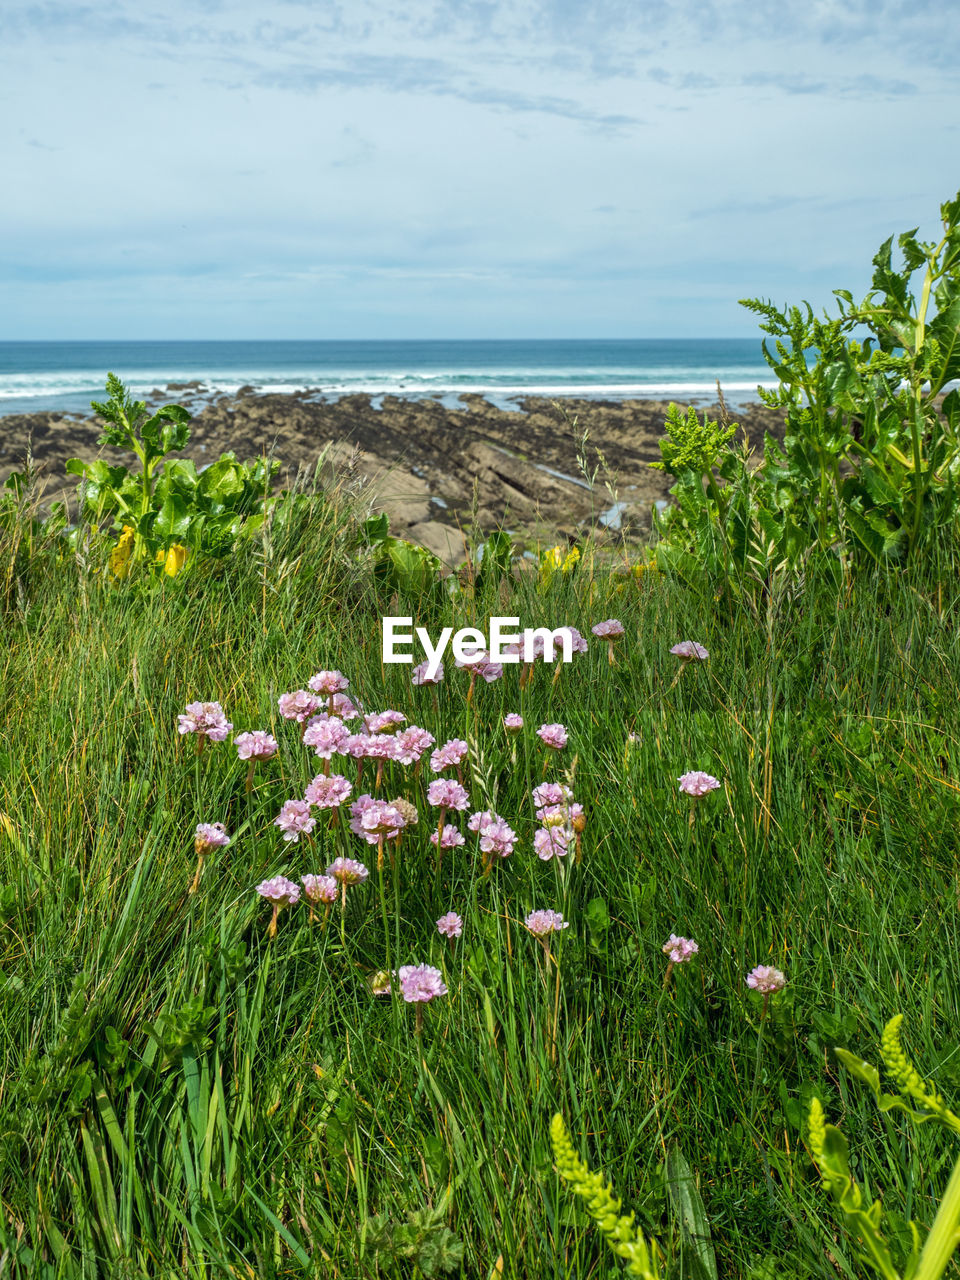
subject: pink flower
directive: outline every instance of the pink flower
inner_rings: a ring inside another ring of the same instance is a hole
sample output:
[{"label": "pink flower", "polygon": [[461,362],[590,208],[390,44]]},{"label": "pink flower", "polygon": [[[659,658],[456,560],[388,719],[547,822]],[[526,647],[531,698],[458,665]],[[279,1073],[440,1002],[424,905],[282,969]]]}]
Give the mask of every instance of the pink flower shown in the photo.
[{"label": "pink flower", "polygon": [[454,739],[449,741],[432,753],[430,762],[432,771],[438,774],[447,768],[459,766],[468,753],[468,744],[463,740]]},{"label": "pink flower", "polygon": [[485,826],[496,821],[502,821],[499,815],[489,810],[479,811],[471,815],[468,820],[468,829],[473,832],[478,832]]},{"label": "pink flower", "polygon": [[698,660],[703,661],[709,658],[709,651],[697,642],[687,640],[678,643],[670,649],[670,653],[679,657],[684,661]]},{"label": "pink flower", "polygon": [[206,737],[213,741],[223,741],[233,729],[232,723],[228,722],[219,703],[215,702],[194,702],[187,705],[185,714],[178,715],[178,732],[182,735],[193,733]]},{"label": "pink flower", "polygon": [[364,720],[367,732],[372,735],[394,734],[402,724],[406,723],[407,717],[398,711],[388,710],[381,713],[375,713],[365,716]]},{"label": "pink flower", "polygon": [[357,885],[367,879],[370,871],[361,863],[351,858],[338,857],[326,868],[326,874],[332,877],[342,885]]},{"label": "pink flower", "polygon": [[281,809],[280,813],[274,821],[274,825],[278,825],[283,831],[285,841],[298,842],[301,834],[310,834],[315,827],[316,819],[311,815],[309,803],[302,800],[292,799],[285,802]]},{"label": "pink flower", "polygon": [[517,839],[517,835],[502,818],[496,816],[495,820],[480,827],[480,850],[487,855],[493,855],[505,858],[512,854]]},{"label": "pink flower", "polygon": [[361,713],[359,706],[354,704],[348,696],[339,693],[333,696],[332,709],[332,714],[345,722],[352,720],[358,717]]},{"label": "pink flower", "polygon": [[539,828],[534,834],[534,849],[540,859],[546,861],[556,857],[565,856],[568,850],[568,837],[560,827]]},{"label": "pink flower", "polygon": [[325,716],[313,717],[303,734],[303,744],[313,747],[318,758],[329,760],[333,754],[339,754],[350,735],[340,718]]},{"label": "pink flower", "polygon": [[273,903],[275,907],[283,907],[294,904],[299,900],[301,892],[300,888],[281,874],[271,879],[263,881],[256,887],[256,891],[263,897]]},{"label": "pink flower", "polygon": [[542,820],[545,811],[548,807],[566,804],[572,797],[573,793],[569,787],[564,784],[550,782],[541,784],[533,789],[532,796],[536,811],[536,816]]},{"label": "pink flower", "polygon": [[320,706],[320,700],[313,694],[304,690],[299,690],[282,694],[278,700],[278,708],[280,713],[284,718],[303,723],[316,713]]},{"label": "pink flower", "polygon": [[304,798],[306,803],[319,809],[336,808],[345,802],[352,790],[352,784],[341,775],[333,775],[329,776],[319,775],[312,780],[305,791]]},{"label": "pink flower", "polygon": [[463,786],[456,782],[446,779],[437,779],[429,785],[427,793],[428,802],[432,806],[463,811],[469,807],[469,794]]},{"label": "pink flower", "polygon": [[395,746],[394,759],[402,765],[415,764],[428,749],[435,744],[435,738],[430,732],[412,724],[410,727],[397,733],[394,739]]},{"label": "pink flower", "polygon": [[442,935],[451,939],[461,936],[463,927],[463,920],[457,913],[450,911],[438,919],[436,923],[438,932]]},{"label": "pink flower", "polygon": [[671,933],[670,937],[667,942],[663,945],[662,950],[668,957],[671,963],[683,963],[689,961],[699,950],[698,944],[694,941]]},{"label": "pink flower", "polygon": [[[382,839],[396,839],[406,823],[400,811],[392,804],[375,800],[372,804],[366,806],[359,817],[359,830],[356,834],[362,834],[370,844],[377,844]],[[351,821],[351,830],[355,824]]]},{"label": "pink flower", "polygon": [[625,634],[625,630],[622,623],[618,620],[614,619],[609,619],[594,625],[591,629],[593,634],[602,639],[612,640]]},{"label": "pink flower", "polygon": [[349,687],[349,680],[337,670],[330,671],[326,670],[321,670],[308,680],[308,688],[319,695],[332,696],[345,690]]},{"label": "pink flower", "polygon": [[502,664],[490,661],[489,651],[482,651],[469,660],[456,659],[455,663],[456,667],[476,672],[488,683],[492,682],[502,677],[503,673],[503,668]]},{"label": "pink flower", "polygon": [[302,878],[304,894],[311,903],[323,902],[328,904],[336,900],[338,889],[337,882],[334,877],[327,875],[306,874]]},{"label": "pink flower", "polygon": [[381,837],[392,839],[396,838],[401,830],[407,823],[401,811],[393,804],[375,798],[364,792],[351,806],[351,815],[350,828],[353,833],[363,837],[372,845],[378,844]]},{"label": "pink flower", "polygon": [[[465,845],[465,838],[456,827],[450,824],[445,824],[443,828],[442,838],[439,845],[443,849],[449,849]],[[436,847],[438,840],[438,832],[434,831],[430,837],[431,843]]]},{"label": "pink flower", "polygon": [[573,653],[583,653],[588,651],[588,644],[586,640],[576,627],[570,626],[563,628],[569,632],[572,638],[572,649]]},{"label": "pink flower", "polygon": [[197,825],[195,833],[195,852],[200,856],[204,856],[215,848],[229,846],[230,840],[223,823],[202,823]]},{"label": "pink flower", "polygon": [[400,966],[397,974],[403,998],[407,1003],[426,1003],[437,997],[447,994],[448,990],[443,981],[441,971],[428,965],[408,966]]},{"label": "pink flower", "polygon": [[562,750],[568,743],[568,734],[566,728],[561,724],[555,723],[553,724],[544,724],[537,730],[537,734],[546,745],[556,750]]},{"label": "pink flower", "polygon": [[237,735],[234,740],[234,744],[237,749],[239,759],[263,761],[270,758],[277,752],[278,744],[274,737],[265,731],[257,730]]},{"label": "pink flower", "polygon": [[771,966],[757,966],[746,976],[746,985],[766,996],[781,991],[785,985],[786,981],[785,975],[777,969]]},{"label": "pink flower", "polygon": [[701,771],[692,771],[684,774],[678,780],[681,792],[695,798],[699,798],[720,787],[720,781],[711,775]]},{"label": "pink flower", "polygon": [[429,663],[425,661],[413,668],[412,675],[412,682],[415,686],[440,684],[444,677],[444,668],[442,662],[437,665],[437,669],[433,677],[428,674]]},{"label": "pink flower", "polygon": [[533,910],[525,919],[525,926],[532,935],[542,939],[552,932],[559,931],[568,927],[570,922],[564,921],[561,914],[551,909]]},{"label": "pink flower", "polygon": [[579,829],[586,825],[583,819],[583,807],[579,803],[570,802],[563,805],[548,805],[537,811],[537,816],[545,827],[572,827],[577,830],[578,822],[582,824]]},{"label": "pink flower", "polygon": [[523,727],[523,717],[517,713],[509,713],[503,717],[503,723],[505,730],[509,733],[519,733]]}]

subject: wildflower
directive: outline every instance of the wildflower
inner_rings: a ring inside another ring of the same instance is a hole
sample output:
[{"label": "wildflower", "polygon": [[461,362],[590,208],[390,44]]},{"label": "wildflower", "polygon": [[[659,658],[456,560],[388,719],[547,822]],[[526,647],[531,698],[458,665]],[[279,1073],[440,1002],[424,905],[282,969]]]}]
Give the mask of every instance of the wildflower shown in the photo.
[{"label": "wildflower", "polygon": [[192,894],[197,892],[202,871],[203,861],[206,856],[215,849],[229,845],[230,839],[223,824],[218,822],[213,824],[205,823],[198,824],[195,832],[194,847],[198,860],[195,875],[188,892]]},{"label": "wildflower", "polygon": [[343,694],[336,694],[332,700],[331,713],[345,722],[355,719],[362,714],[362,704],[356,704],[347,696]]},{"label": "wildflower", "polygon": [[435,774],[451,767],[459,767],[468,752],[468,743],[463,740],[454,739],[449,741],[432,753],[430,761],[431,768]]},{"label": "wildflower", "polygon": [[272,904],[273,909],[268,931],[268,938],[275,938],[277,933],[277,921],[279,910],[285,907],[294,905],[299,899],[301,890],[297,885],[281,875],[264,881],[256,887],[256,891]]},{"label": "wildflower", "polygon": [[256,891],[262,896],[276,905],[283,907],[295,904],[299,899],[301,891],[297,885],[282,875],[279,875],[263,882],[256,887]]},{"label": "wildflower", "polygon": [[721,783],[718,779],[702,771],[692,771],[684,774],[678,780],[681,791],[693,798],[699,798],[720,787]]},{"label": "wildflower", "polygon": [[746,977],[746,984],[766,997],[783,989],[786,983],[785,975],[779,970],[771,966],[757,966]]},{"label": "wildflower", "polygon": [[694,660],[704,661],[709,658],[709,651],[697,642],[687,640],[679,642],[670,649],[670,653],[680,658],[685,663]]},{"label": "wildflower", "polygon": [[321,759],[328,760],[335,754],[339,754],[350,733],[339,718],[324,715],[312,717],[304,732],[303,739],[304,745],[313,747],[316,755]]},{"label": "wildflower", "polygon": [[326,869],[326,874],[333,877],[344,887],[361,883],[368,878],[369,870],[361,863],[351,858],[337,857]]},{"label": "wildflower", "polygon": [[340,775],[317,775],[308,786],[304,795],[305,803],[320,809],[337,808],[345,802],[352,790],[352,785],[347,779]]},{"label": "wildflower", "polygon": [[412,724],[406,729],[399,732],[394,738],[394,760],[403,765],[416,764],[427,750],[435,744],[436,739],[430,732]]},{"label": "wildflower", "polygon": [[173,577],[181,570],[186,562],[189,553],[187,547],[179,543],[174,543],[166,551],[158,550],[156,557],[156,563],[161,565],[163,573],[168,576]]},{"label": "wildflower", "polygon": [[445,824],[442,829],[442,836],[439,830],[431,833],[430,840],[436,847],[439,843],[439,849],[449,849],[465,845],[465,838],[456,827],[450,824]]},{"label": "wildflower", "polygon": [[568,732],[563,724],[555,723],[553,724],[544,724],[537,730],[537,734],[546,745],[556,750],[562,750],[568,743]]},{"label": "wildflower", "polygon": [[463,786],[456,782],[446,779],[437,779],[429,784],[427,796],[430,805],[446,810],[453,809],[460,811],[466,810],[469,805],[469,794]]},{"label": "wildflower", "polygon": [[504,728],[506,732],[513,734],[521,732],[523,727],[523,717],[517,713],[509,713],[503,717]]},{"label": "wildflower", "polygon": [[489,864],[494,856],[505,858],[511,855],[514,849],[517,838],[516,834],[503,819],[496,815],[494,821],[487,823],[480,827],[480,848],[485,856],[485,862]]},{"label": "wildflower", "polygon": [[195,835],[195,852],[202,856],[219,847],[226,847],[230,842],[230,838],[227,834],[224,824],[218,822],[213,824],[203,823],[197,825]]},{"label": "wildflower", "polygon": [[306,874],[302,878],[304,894],[311,903],[323,902],[329,904],[336,900],[338,889],[337,881],[333,876],[327,875]]},{"label": "wildflower", "polygon": [[313,693],[303,690],[299,690],[282,694],[278,700],[278,708],[280,713],[285,719],[294,720],[300,723],[304,723],[317,712],[320,706],[320,701]]},{"label": "wildflower", "polygon": [[526,929],[535,937],[541,940],[552,932],[557,932],[570,926],[568,922],[564,920],[561,914],[551,909],[538,909],[529,913],[524,922]]},{"label": "wildflower", "polygon": [[435,673],[431,676],[429,672],[429,662],[425,661],[413,668],[412,675],[412,683],[416,686],[440,684],[444,677],[444,668],[442,662],[438,663]]},{"label": "wildflower", "polygon": [[608,661],[611,666],[615,664],[614,653],[614,641],[626,633],[622,623],[614,618],[594,625],[591,629],[594,635],[607,641],[608,649]]},{"label": "wildflower", "polygon": [[284,841],[298,843],[301,834],[310,834],[315,827],[316,819],[311,815],[309,803],[303,800],[292,799],[285,802],[273,824],[279,826],[284,834]]},{"label": "wildflower", "polygon": [[116,545],[111,551],[108,558],[108,565],[111,575],[119,580],[127,577],[130,571],[136,532],[132,526],[124,525]]},{"label": "wildflower", "polygon": [[339,670],[321,670],[308,680],[308,688],[318,694],[329,697],[341,693],[349,687],[349,681]]},{"label": "wildflower", "polygon": [[594,625],[591,629],[593,634],[602,639],[613,639],[621,637],[626,633],[622,623],[616,619],[609,619],[600,623]]},{"label": "wildflower", "polygon": [[261,729],[237,735],[234,739],[234,744],[237,749],[239,759],[244,760],[260,761],[270,759],[278,749],[278,743],[272,735]]},{"label": "wildflower", "polygon": [[463,927],[463,920],[457,913],[450,911],[439,918],[436,922],[437,929],[440,934],[447,937],[451,940],[461,936]]},{"label": "wildflower", "polygon": [[233,729],[233,724],[227,721],[219,702],[194,702],[187,704],[185,714],[178,715],[178,732],[182,735],[193,733],[198,734],[198,752],[205,738],[218,742],[223,741]]},{"label": "wildflower", "polygon": [[671,964],[688,962],[700,949],[695,941],[672,934],[662,948],[663,953],[667,955]]},{"label": "wildflower", "polygon": [[405,824],[401,813],[393,805],[386,802],[374,800],[372,804],[366,806],[358,818],[360,830],[356,834],[362,834],[370,844],[379,844],[385,839],[396,839]]},{"label": "wildflower", "polygon": [[364,720],[367,732],[372,735],[387,735],[395,733],[401,725],[406,723],[407,717],[398,711],[388,710],[381,713],[376,713],[365,716]]},{"label": "wildflower", "polygon": [[400,966],[397,974],[403,998],[408,1003],[426,1003],[438,997],[449,993],[443,981],[442,973],[430,965]]},{"label": "wildflower", "polygon": [[542,819],[544,811],[551,806],[566,805],[567,801],[572,800],[573,792],[566,784],[548,782],[541,784],[533,789],[532,796],[537,817]]},{"label": "wildflower", "polygon": [[576,627],[567,625],[564,629],[571,635],[573,653],[583,653],[588,652],[588,643],[586,639]]},{"label": "wildflower", "polygon": [[564,830],[558,827],[540,828],[534,834],[534,849],[541,860],[548,861],[555,857],[564,857],[568,851],[568,838]]}]

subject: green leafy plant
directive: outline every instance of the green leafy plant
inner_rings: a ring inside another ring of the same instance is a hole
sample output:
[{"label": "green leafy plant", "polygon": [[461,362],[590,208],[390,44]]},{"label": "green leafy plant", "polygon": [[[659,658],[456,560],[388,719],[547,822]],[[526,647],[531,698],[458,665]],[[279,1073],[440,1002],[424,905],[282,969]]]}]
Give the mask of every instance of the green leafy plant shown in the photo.
[{"label": "green leafy plant", "polygon": [[776,391],[759,390],[766,404],[786,412],[783,442],[767,435],[761,460],[754,460],[748,447],[731,448],[732,429],[671,406],[659,467],[678,477],[672,492],[678,504],[660,520],[658,558],[677,567],[761,573],[779,565],[797,566],[812,554],[849,566],[905,560],[928,546],[941,530],[957,527],[960,471],[960,392],[946,388],[960,376],[960,193],[940,207],[943,234],[937,242],[919,240],[915,229],[896,238],[901,262],[893,263],[893,236],[874,255],[871,290],[859,304],[847,290],[835,290],[839,315],[817,317],[808,303],[783,309],[758,298],[741,303],[760,317],[764,356],[780,382]]},{"label": "green leafy plant", "polygon": [[111,551],[109,565],[113,578],[126,578],[139,569],[162,570],[172,577],[183,567],[191,551],[221,556],[230,550],[238,536],[259,527],[278,463],[264,459],[242,464],[231,452],[198,473],[191,459],[170,459],[169,454],[187,447],[190,415],[181,405],[166,405],[150,415],[144,402],[132,400],[120,379],[111,373],[107,378],[108,401],[91,403],[105,424],[99,445],[129,450],[137,456],[139,471],[111,465],[101,459],[91,462],[69,459],[66,471],[82,478],[83,515],[99,530],[105,523],[120,536]]},{"label": "green leafy plant", "polygon": [[376,1215],[368,1219],[366,1227],[366,1244],[378,1261],[394,1262],[409,1261],[414,1265],[416,1272],[429,1280],[433,1277],[454,1272],[460,1268],[464,1254],[464,1246],[444,1223],[445,1204],[434,1208],[408,1211],[405,1222],[392,1223],[383,1215]]},{"label": "green leafy plant", "polygon": [[[809,1116],[809,1147],[814,1161],[847,1229],[858,1243],[860,1260],[884,1280],[940,1280],[960,1241],[960,1159],[956,1163],[931,1229],[921,1248],[921,1235],[915,1223],[907,1221],[912,1246],[903,1271],[898,1270],[884,1231],[897,1226],[878,1200],[868,1206],[850,1170],[849,1145],[840,1130],[826,1122],[821,1102],[815,1097],[811,1100]],[[896,1016],[885,1027],[881,1040],[881,1058],[898,1091],[895,1095],[881,1091],[879,1069],[841,1048],[835,1050],[838,1059],[850,1073],[868,1085],[881,1112],[902,1111],[917,1125],[933,1120],[960,1135],[960,1120],[930,1083],[925,1082],[905,1054],[900,1039],[901,1014]]]}]

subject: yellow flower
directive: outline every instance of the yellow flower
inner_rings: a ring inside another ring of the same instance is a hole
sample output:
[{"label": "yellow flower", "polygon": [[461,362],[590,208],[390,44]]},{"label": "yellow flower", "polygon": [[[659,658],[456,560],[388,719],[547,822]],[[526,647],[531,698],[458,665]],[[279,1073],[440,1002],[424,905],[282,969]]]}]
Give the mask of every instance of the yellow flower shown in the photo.
[{"label": "yellow flower", "polygon": [[575,546],[568,550],[558,544],[543,554],[540,561],[540,573],[541,581],[546,582],[551,578],[554,572],[568,573],[572,571],[581,558],[580,550]]},{"label": "yellow flower", "polygon": [[110,573],[117,579],[125,578],[129,574],[131,566],[131,559],[135,534],[134,527],[124,525],[115,547],[111,550],[108,561]]},{"label": "yellow flower", "polygon": [[156,556],[156,562],[163,565],[163,572],[167,575],[173,577],[184,567],[188,554],[188,550],[184,545],[177,543],[170,546],[166,552],[159,550]]}]

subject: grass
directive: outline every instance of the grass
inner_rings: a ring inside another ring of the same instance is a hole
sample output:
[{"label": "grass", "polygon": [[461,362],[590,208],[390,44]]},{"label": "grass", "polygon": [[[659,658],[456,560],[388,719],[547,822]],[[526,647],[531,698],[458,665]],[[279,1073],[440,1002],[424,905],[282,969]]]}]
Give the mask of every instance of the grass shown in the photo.
[{"label": "grass", "polygon": [[[888,574],[843,593],[816,579],[737,601],[701,584],[580,569],[541,588],[531,572],[452,601],[383,597],[352,552],[349,513],[317,497],[222,564],[147,591],[108,582],[38,543],[6,550],[0,761],[0,910],[3,920],[0,1275],[20,1277],[362,1277],[430,1274],[396,1252],[417,1233],[443,1251],[462,1241],[464,1276],[603,1279],[620,1267],[553,1170],[548,1125],[558,1110],[594,1168],[604,1167],[641,1227],[678,1258],[671,1275],[709,1275],[681,1228],[675,1174],[680,1156],[694,1171],[721,1277],[859,1276],[855,1247],[835,1229],[804,1147],[801,1123],[813,1092],[852,1141],[861,1186],[906,1217],[929,1223],[953,1161],[940,1136],[879,1114],[829,1052],[838,1043],[875,1060],[880,1028],[899,1009],[914,1056],[947,1094],[960,1082],[956,837],[960,784],[960,647],[956,577]],[[411,798],[422,816],[383,878],[350,890],[343,927],[310,925],[303,905],[281,913],[278,939],[267,941],[268,908],[253,890],[264,877],[319,871],[339,852],[375,863],[375,850],[323,820],[314,843],[285,844],[273,822],[283,800],[300,795],[319,764],[277,712],[277,697],[325,666],[340,668],[368,709],[398,708],[437,737],[469,739],[471,809],[495,807],[521,835],[516,853],[484,878],[472,836],[435,871],[425,790],[431,772],[388,767],[382,794]],[[380,617],[409,611],[432,630],[514,613],[528,623],[590,625],[612,614],[628,629],[612,668],[600,642],[554,679],[546,666],[521,693],[516,667],[466,701],[467,677],[450,665],[438,691],[411,688],[408,668],[380,666]],[[566,775],[588,816],[581,862],[542,863],[532,854],[532,785]],[[177,716],[191,699],[219,699],[236,729],[269,728],[282,745],[245,795],[245,767],[228,741],[196,752],[176,731]],[[442,966],[450,994],[426,1007],[421,1038],[403,1001],[370,995],[367,977],[391,962]],[[194,896],[193,829],[199,821],[225,821],[233,843],[209,856]],[[692,830],[675,779],[694,767],[717,775],[724,787],[701,802]],[[760,1026],[761,1003],[743,980],[756,963],[781,967],[789,982]],[[572,922],[545,954],[521,924],[530,908],[552,906]],[[698,940],[700,955],[664,980],[663,942],[672,930]],[[683,637],[704,642],[712,657],[678,674],[668,647]],[[547,720],[566,724],[571,745],[548,759],[533,730]],[[450,908],[465,916],[464,935],[451,947],[433,923]],[[509,710],[526,717],[515,760],[500,719]]]}]

